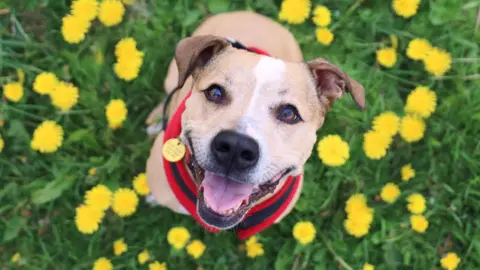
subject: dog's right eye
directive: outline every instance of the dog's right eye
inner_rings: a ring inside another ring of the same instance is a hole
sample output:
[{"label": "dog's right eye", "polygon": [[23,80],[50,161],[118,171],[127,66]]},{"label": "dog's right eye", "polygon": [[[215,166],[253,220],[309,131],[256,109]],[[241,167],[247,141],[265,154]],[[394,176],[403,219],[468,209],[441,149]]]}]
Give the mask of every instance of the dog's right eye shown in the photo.
[{"label": "dog's right eye", "polygon": [[213,85],[204,91],[204,93],[208,101],[209,100],[210,101],[218,104],[223,102],[225,99],[226,94],[223,88],[217,85]]}]

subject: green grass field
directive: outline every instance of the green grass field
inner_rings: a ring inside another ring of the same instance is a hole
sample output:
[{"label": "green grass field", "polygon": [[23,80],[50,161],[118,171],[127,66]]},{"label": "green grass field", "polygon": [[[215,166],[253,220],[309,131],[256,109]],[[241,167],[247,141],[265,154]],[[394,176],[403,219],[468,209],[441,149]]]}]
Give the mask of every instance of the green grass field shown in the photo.
[{"label": "green grass field", "polygon": [[[301,25],[283,24],[293,33],[301,46],[306,60],[324,56],[362,83],[366,88],[367,111],[357,110],[350,96],[338,101],[328,115],[326,123],[318,132],[319,138],[329,134],[338,134],[350,144],[350,159],[343,167],[333,168],[323,165],[314,151],[305,168],[305,184],[301,197],[292,213],[278,225],[273,226],[258,236],[266,254],[250,260],[239,246],[242,242],[229,232],[214,234],[206,232],[189,217],[177,215],[166,209],[149,207],[142,198],[136,214],[122,219],[109,210],[98,232],[91,235],[82,235],[75,226],[75,208],[82,203],[85,191],[100,182],[111,188],[130,187],[133,177],[144,171],[152,142],[146,134],[144,122],[149,112],[164,98],[163,81],[177,42],[190,34],[207,14],[233,10],[254,10],[277,20],[281,1],[277,0],[198,0],[138,0],[129,7],[121,24],[109,29],[96,20],[84,41],[76,45],[65,43],[60,32],[61,18],[68,13],[70,1],[46,0],[12,0],[0,3],[0,85],[17,80],[17,68],[25,72],[24,96],[18,104],[2,99],[0,106],[0,134],[6,143],[0,157],[0,269],[91,269],[94,261],[103,256],[111,259],[116,269],[149,269],[137,262],[137,253],[147,248],[155,260],[167,263],[168,269],[292,269],[360,269],[367,261],[379,269],[440,269],[440,258],[448,252],[456,252],[462,260],[458,269],[480,269],[480,31],[477,17],[480,7],[479,0],[423,0],[416,16],[407,20],[394,14],[390,1],[380,0],[357,1],[343,0],[313,1],[313,5],[324,4],[332,10],[332,29],[336,38],[330,46],[320,45],[315,38],[315,26],[310,19]],[[407,144],[397,135],[385,159],[377,161],[366,158],[362,148],[363,134],[370,129],[373,117],[388,109],[402,116],[406,97],[417,85],[425,85],[436,92],[438,99],[436,112],[427,120],[426,136],[419,142]],[[79,102],[69,113],[61,113],[52,105],[49,98],[33,92],[32,85],[36,75],[43,71],[54,72],[60,79],[73,82],[80,90]],[[409,41],[415,37],[424,37],[436,46],[446,49],[453,57],[452,69],[443,77],[435,78],[426,72],[421,64],[407,58],[405,52]],[[343,226],[345,201],[356,192],[364,193],[375,213],[370,233],[359,239],[347,234]],[[125,36],[132,36],[145,56],[139,77],[131,82],[118,79],[113,70],[115,44]],[[59,150],[51,154],[41,154],[30,148],[33,131],[44,120],[56,120],[65,130],[65,139]],[[194,260],[184,252],[172,252],[165,236],[172,226],[186,226],[194,239],[201,239],[208,248],[200,259]],[[411,230],[405,198],[414,191],[423,194],[427,200],[428,230],[422,235]],[[112,98],[121,98],[127,103],[128,117],[123,127],[115,131],[109,130],[105,116],[105,106]],[[390,46],[390,35],[398,36],[397,63],[390,70],[376,64],[375,51],[383,46]],[[313,222],[317,231],[316,240],[303,248],[292,236],[292,226],[303,219]],[[394,204],[385,204],[378,196],[383,185],[389,181],[398,184],[403,194]],[[411,162],[417,174],[410,182],[401,182],[400,167]],[[129,246],[128,252],[118,257],[113,255],[112,242],[123,237]],[[16,251],[21,254],[20,262],[12,263],[11,257]],[[89,168],[97,168],[95,177],[88,174]]]}]

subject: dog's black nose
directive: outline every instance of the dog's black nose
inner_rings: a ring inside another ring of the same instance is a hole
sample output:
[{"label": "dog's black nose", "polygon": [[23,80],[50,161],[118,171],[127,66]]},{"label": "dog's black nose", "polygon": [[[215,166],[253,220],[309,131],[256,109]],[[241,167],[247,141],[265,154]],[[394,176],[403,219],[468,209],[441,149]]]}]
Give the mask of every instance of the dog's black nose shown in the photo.
[{"label": "dog's black nose", "polygon": [[217,163],[227,174],[231,169],[235,169],[241,171],[251,168],[257,164],[259,156],[259,145],[253,138],[233,131],[222,131],[216,135],[211,144],[211,150]]}]

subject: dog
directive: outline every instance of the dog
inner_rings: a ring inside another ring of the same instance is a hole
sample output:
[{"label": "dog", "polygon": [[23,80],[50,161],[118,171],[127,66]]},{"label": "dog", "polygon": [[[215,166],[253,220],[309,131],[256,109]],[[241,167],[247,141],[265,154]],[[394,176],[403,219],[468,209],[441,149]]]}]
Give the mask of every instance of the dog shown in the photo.
[{"label": "dog", "polygon": [[[365,108],[364,87],[337,67],[321,57],[305,63],[301,50],[294,37],[287,29],[265,16],[248,11],[239,11],[214,15],[206,19],[191,36],[179,41],[164,82],[165,91],[169,94],[169,104],[162,104],[153,110],[147,120],[150,132],[157,133],[146,166],[147,181],[153,201],[178,213],[191,215],[206,228],[212,231],[235,229],[241,232],[240,238],[246,238],[282,220],[292,209],[301,194],[303,166],[309,157],[317,139],[316,132],[323,124],[328,110],[334,102],[348,92],[361,110]],[[172,163],[164,159],[167,132],[173,139],[177,138],[180,150],[185,149],[185,157]],[[165,130],[154,120],[162,117],[169,121]],[[175,132],[167,131],[172,125]],[[234,45],[243,44],[247,49]]]}]

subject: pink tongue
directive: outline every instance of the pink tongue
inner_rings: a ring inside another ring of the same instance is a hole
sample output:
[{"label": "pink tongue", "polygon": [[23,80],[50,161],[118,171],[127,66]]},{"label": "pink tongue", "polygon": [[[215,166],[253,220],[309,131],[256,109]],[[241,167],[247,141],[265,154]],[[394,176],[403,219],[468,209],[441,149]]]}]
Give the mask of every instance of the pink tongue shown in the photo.
[{"label": "pink tongue", "polygon": [[204,198],[206,203],[209,208],[218,213],[222,213],[232,208],[236,210],[243,200],[246,200],[251,195],[255,185],[251,184],[243,184],[234,182],[223,177],[219,176],[205,170],[205,176],[202,185],[204,189]]}]

